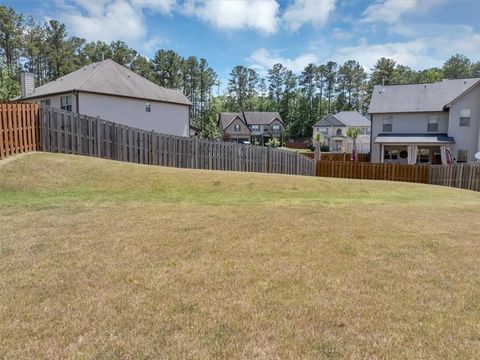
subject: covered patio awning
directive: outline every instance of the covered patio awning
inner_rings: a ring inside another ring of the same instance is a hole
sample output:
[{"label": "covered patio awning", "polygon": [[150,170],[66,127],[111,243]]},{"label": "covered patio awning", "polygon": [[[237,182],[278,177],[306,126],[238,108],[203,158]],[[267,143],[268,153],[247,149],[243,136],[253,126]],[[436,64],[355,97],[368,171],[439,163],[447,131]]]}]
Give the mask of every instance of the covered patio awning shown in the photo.
[{"label": "covered patio awning", "polygon": [[446,134],[409,134],[387,133],[380,133],[376,138],[374,142],[382,144],[419,144],[426,145],[430,144],[434,145],[439,144],[451,144],[455,143],[454,138],[449,136]]}]

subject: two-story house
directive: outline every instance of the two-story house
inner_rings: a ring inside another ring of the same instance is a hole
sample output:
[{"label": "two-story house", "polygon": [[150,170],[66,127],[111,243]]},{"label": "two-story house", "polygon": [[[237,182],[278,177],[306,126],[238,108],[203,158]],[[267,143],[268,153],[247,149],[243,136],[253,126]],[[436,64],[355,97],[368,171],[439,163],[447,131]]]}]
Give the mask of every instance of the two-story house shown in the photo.
[{"label": "two-story house", "polygon": [[15,100],[39,103],[64,110],[96,117],[134,127],[166,134],[181,136],[190,136],[190,110],[191,102],[178,90],[161,87],[132,71],[126,67],[108,59],[103,61],[92,63],[41,86],[35,87],[34,73],[21,73],[21,96]]},{"label": "two-story house", "polygon": [[374,87],[369,109],[372,125],[371,162],[380,163],[406,163],[411,164],[420,163],[445,164],[456,158],[458,162],[474,161],[475,152],[480,151],[480,78],[470,78],[468,79],[450,79],[435,83],[381,86]]},{"label": "two-story house", "polygon": [[313,142],[315,143],[316,134],[320,133],[322,137],[322,144],[329,146],[330,151],[335,152],[351,152],[353,147],[353,140],[347,137],[346,133],[349,128],[359,128],[361,132],[356,141],[358,153],[370,153],[370,120],[365,117],[356,111],[344,111],[334,114],[330,114],[316,123],[313,127]]},{"label": "two-story house", "polygon": [[270,139],[274,138],[280,140],[282,132],[284,128],[284,124],[282,119],[278,112],[240,112],[236,113],[219,113],[219,128],[222,138],[227,141],[244,142],[250,142],[253,144],[262,145],[266,145]]}]

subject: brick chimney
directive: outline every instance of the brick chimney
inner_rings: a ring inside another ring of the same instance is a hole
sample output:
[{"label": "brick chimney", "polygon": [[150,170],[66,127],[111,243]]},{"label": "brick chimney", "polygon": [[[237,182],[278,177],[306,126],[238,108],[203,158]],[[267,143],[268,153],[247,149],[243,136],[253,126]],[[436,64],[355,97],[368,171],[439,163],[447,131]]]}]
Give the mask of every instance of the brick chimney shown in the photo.
[{"label": "brick chimney", "polygon": [[34,92],[35,88],[35,83],[34,74],[30,72],[22,72],[21,75],[21,97],[23,98],[30,95]]}]

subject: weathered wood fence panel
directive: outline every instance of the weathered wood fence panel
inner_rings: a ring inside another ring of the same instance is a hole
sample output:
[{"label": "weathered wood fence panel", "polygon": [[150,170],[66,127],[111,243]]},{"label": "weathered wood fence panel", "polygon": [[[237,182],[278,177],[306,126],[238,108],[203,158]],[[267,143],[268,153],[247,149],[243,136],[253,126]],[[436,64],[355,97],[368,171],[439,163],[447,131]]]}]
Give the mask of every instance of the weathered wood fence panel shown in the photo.
[{"label": "weathered wood fence panel", "polygon": [[459,164],[441,165],[430,165],[429,170],[428,181],[430,184],[460,188],[477,191],[480,191],[480,163],[457,163]]},{"label": "weathered wood fence panel", "polygon": [[65,111],[42,105],[40,113],[41,145],[42,151],[83,155],[144,164],[201,169],[258,172],[304,175],[315,175],[315,161],[299,154],[279,149],[226,142],[215,141],[161,134],[131,127],[109,121]]},{"label": "weathered wood fence panel", "polygon": [[26,103],[14,102],[0,102],[0,160],[8,156],[20,153],[38,150],[39,146],[39,125],[38,121],[39,105]]},{"label": "weathered wood fence panel", "polygon": [[360,179],[384,180],[423,183],[428,183],[428,165],[414,165],[392,164],[378,164],[362,162],[356,162],[326,161],[317,161],[317,176],[334,177]]}]

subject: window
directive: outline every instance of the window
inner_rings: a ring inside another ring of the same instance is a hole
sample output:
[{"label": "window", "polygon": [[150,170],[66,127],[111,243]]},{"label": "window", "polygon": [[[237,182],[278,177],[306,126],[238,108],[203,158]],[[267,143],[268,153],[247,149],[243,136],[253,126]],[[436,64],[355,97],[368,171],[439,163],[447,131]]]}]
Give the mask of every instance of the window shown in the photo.
[{"label": "window", "polygon": [[241,130],[241,125],[239,124],[235,124],[234,127],[234,131],[236,132],[240,132]]},{"label": "window", "polygon": [[427,128],[427,132],[438,132],[438,116],[429,116],[428,119]]},{"label": "window", "polygon": [[342,136],[342,129],[337,129],[336,132],[337,137],[338,136]]},{"label": "window", "polygon": [[50,106],[51,102],[50,103],[50,99],[44,99],[40,101],[40,104],[43,105]]},{"label": "window", "polygon": [[64,110],[68,111],[72,111],[72,96],[68,95],[70,96],[64,96],[60,97],[61,109]]},{"label": "window", "polygon": [[328,128],[317,128],[320,130],[318,130],[323,136],[327,136],[328,134]]},{"label": "window", "polygon": [[151,104],[149,103],[145,103],[145,112],[151,112]]},{"label": "window", "polygon": [[260,126],[258,125],[251,125],[251,130],[254,131],[260,131]]},{"label": "window", "polygon": [[383,118],[383,124],[382,131],[385,132],[392,132],[392,117],[386,117],[388,118]]},{"label": "window", "polygon": [[272,125],[272,132],[279,133],[280,131],[280,125]]},{"label": "window", "polygon": [[468,151],[466,150],[458,150],[457,159],[458,162],[467,162],[468,158]]},{"label": "window", "polygon": [[419,148],[418,151],[418,155],[417,162],[420,163],[429,163],[430,161],[430,149],[424,148]]},{"label": "window", "polygon": [[385,149],[384,154],[384,160],[398,160],[399,152],[399,150],[397,149]]},{"label": "window", "polygon": [[264,130],[266,133],[269,129],[268,128],[268,126],[264,126]]},{"label": "window", "polygon": [[370,135],[370,127],[364,127],[366,128],[362,128],[362,134],[365,135]]},{"label": "window", "polygon": [[469,127],[470,125],[470,119],[471,113],[470,109],[462,109],[460,112],[460,119],[459,126],[462,127]]}]

